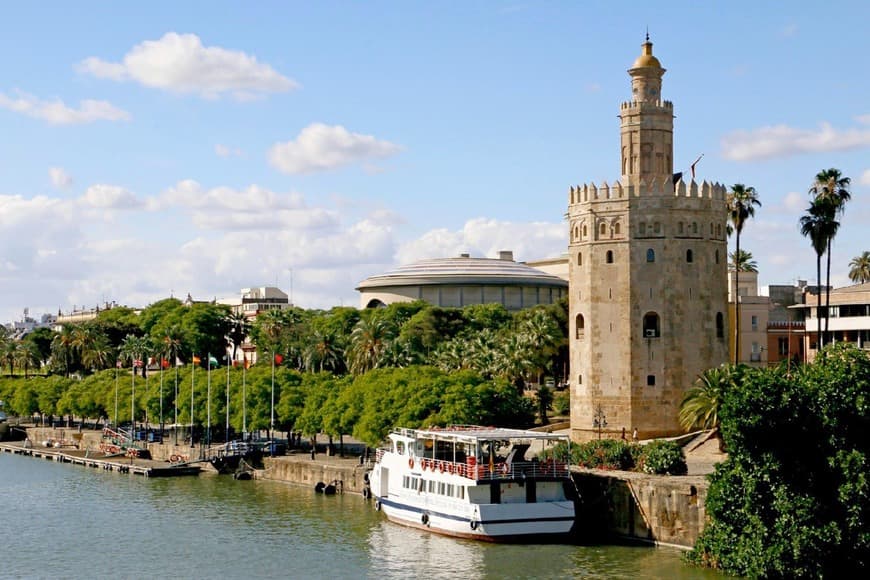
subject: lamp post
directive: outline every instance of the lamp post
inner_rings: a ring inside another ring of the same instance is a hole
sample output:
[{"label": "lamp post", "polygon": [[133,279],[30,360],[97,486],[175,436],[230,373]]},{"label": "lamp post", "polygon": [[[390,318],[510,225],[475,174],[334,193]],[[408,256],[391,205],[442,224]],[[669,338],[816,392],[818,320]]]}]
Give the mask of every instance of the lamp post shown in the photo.
[{"label": "lamp post", "polygon": [[593,419],[593,426],[598,432],[598,439],[601,440],[602,431],[608,424],[603,410],[600,404],[596,405],[595,412]]}]

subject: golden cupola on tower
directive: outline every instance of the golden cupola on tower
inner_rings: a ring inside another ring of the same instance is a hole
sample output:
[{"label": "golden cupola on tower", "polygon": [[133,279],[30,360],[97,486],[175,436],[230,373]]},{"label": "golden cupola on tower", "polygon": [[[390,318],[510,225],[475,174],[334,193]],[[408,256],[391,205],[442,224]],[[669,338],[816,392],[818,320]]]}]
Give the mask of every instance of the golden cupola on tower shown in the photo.
[{"label": "golden cupola on tower", "polygon": [[642,44],[642,53],[635,61],[632,68],[652,67],[662,69],[661,65],[659,61],[652,53],[652,44],[649,39],[649,35],[647,34],[645,43]]}]

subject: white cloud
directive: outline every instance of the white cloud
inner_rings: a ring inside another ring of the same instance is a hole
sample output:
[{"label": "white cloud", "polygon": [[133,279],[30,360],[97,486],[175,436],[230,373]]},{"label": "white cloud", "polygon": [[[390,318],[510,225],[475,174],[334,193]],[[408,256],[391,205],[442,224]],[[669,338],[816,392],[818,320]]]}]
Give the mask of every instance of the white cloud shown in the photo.
[{"label": "white cloud", "polygon": [[397,252],[397,258],[400,264],[410,263],[420,259],[457,256],[461,253],[469,253],[474,257],[497,257],[500,250],[511,250],[514,254],[514,259],[524,261],[558,256],[565,252],[567,247],[567,227],[561,223],[536,222],[532,223],[515,223],[483,218],[476,218],[466,222],[462,230],[452,231],[445,229],[431,230],[416,240],[403,244]]},{"label": "white cloud", "polygon": [[864,171],[859,179],[859,183],[862,185],[870,185],[870,169],[868,169]]},{"label": "white cloud", "polygon": [[244,100],[270,93],[286,92],[298,88],[298,84],[293,80],[279,73],[269,65],[258,62],[255,57],[242,52],[215,46],[204,47],[198,35],[169,32],[158,40],[145,41],[135,46],[125,55],[120,63],[108,62],[96,57],[87,58],[77,65],[77,71],[98,77],[119,81],[132,80],[145,86],[180,93],[194,93],[206,98],[216,98],[228,93],[239,99]]},{"label": "white cloud", "polygon": [[0,107],[57,125],[82,124],[100,120],[117,121],[125,121],[130,120],[131,116],[128,112],[114,106],[107,101],[93,100],[82,100],[79,104],[79,108],[71,108],[58,98],[51,100],[42,100],[32,95],[17,90],[14,98],[0,92]]},{"label": "white cloud", "polygon": [[80,201],[83,205],[99,209],[114,209],[123,210],[136,209],[143,206],[143,202],[136,197],[133,193],[121,187],[103,184],[97,184],[89,187]]},{"label": "white cloud", "polygon": [[783,206],[788,210],[794,212],[802,211],[809,205],[808,197],[797,192],[788,192],[783,199]]},{"label": "white cloud", "polygon": [[72,185],[73,181],[72,177],[61,167],[51,167],[49,170],[49,175],[52,185],[57,188],[62,189],[68,188]]},{"label": "white cloud", "polygon": [[239,148],[234,148],[221,144],[216,144],[214,147],[215,154],[220,157],[224,158],[233,157],[239,157],[243,156],[243,151]]},{"label": "white cloud", "polygon": [[750,131],[738,130],[724,136],[721,141],[723,157],[736,161],[760,160],[806,153],[847,150],[870,147],[870,128],[857,127],[840,130],[834,128],[828,123],[822,123],[817,130],[808,130],[782,125],[763,127]]},{"label": "white cloud", "polygon": [[385,141],[379,140],[372,136],[349,132],[342,126],[330,126],[315,122],[303,129],[295,140],[274,144],[268,154],[270,163],[280,171],[290,174],[301,174],[327,170],[366,160],[389,157],[401,151],[401,146]]}]

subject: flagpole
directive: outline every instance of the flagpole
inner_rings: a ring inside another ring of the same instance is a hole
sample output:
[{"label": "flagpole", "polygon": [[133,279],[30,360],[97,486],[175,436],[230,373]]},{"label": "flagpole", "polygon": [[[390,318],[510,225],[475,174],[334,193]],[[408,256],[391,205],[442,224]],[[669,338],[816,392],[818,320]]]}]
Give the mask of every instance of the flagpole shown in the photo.
[{"label": "flagpole", "polygon": [[275,355],[273,351],[271,359],[272,359],[271,376],[271,401],[270,424],[269,442],[270,448],[270,455],[274,456],[274,444],[272,440],[274,429],[274,410],[275,388]]},{"label": "flagpole", "polygon": [[117,361],[115,369],[115,399],[114,414],[113,425],[114,429],[118,430],[118,365],[121,361]]},{"label": "flagpole", "polygon": [[244,436],[247,436],[246,413],[246,375],[247,363],[246,356],[243,350],[243,401],[242,399],[243,407],[243,432]]},{"label": "flagpole", "polygon": [[210,431],[211,425],[211,361],[210,351],[207,355],[207,415],[206,438],[207,443],[210,447],[211,443]]},{"label": "flagpole", "polygon": [[136,371],[135,358],[131,367],[131,424],[130,439],[131,445],[133,439],[135,435],[135,417],[134,412],[135,390],[135,379]]},{"label": "flagpole", "polygon": [[[193,434],[194,422],[194,402],[195,380],[195,367],[196,363],[192,360],[191,387],[191,393],[190,416],[190,437],[191,447],[193,446],[194,438]],[[193,354],[193,359],[197,358]]]},{"label": "flagpole", "polygon": [[229,427],[230,413],[229,408],[230,404],[230,400],[229,396],[230,392],[230,355],[227,351],[226,360],[226,371],[227,369],[226,378],[226,413],[225,436],[225,441],[229,443]]}]

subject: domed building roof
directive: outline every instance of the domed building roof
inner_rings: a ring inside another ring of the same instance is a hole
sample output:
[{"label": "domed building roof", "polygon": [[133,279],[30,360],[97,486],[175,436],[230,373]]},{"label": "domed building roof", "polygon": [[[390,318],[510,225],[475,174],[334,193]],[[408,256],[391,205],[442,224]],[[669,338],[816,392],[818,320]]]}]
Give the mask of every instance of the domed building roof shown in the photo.
[{"label": "domed building roof", "polygon": [[516,284],[544,286],[567,287],[567,282],[561,278],[512,260],[512,256],[497,259],[481,258],[472,258],[467,255],[451,258],[428,259],[407,265],[403,265],[379,275],[371,276],[360,283],[356,290],[388,286],[443,284]]},{"label": "domed building roof", "polygon": [[646,41],[642,46],[642,54],[637,58],[632,66],[632,69],[647,67],[662,69],[660,61],[652,54],[652,44],[649,40],[649,36],[647,35]]},{"label": "domed building roof", "polygon": [[381,274],[372,276],[360,282],[356,289],[361,293],[361,308],[381,307],[399,301],[423,300],[440,307],[462,307],[476,304],[499,303],[512,310],[520,309],[541,304],[552,304],[567,295],[568,283],[565,279],[513,260],[512,251],[501,251],[499,259],[473,258],[466,254],[452,258],[429,259],[401,266]]}]

